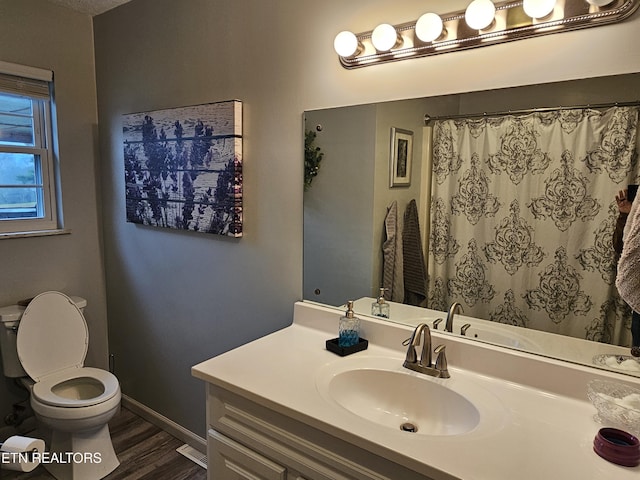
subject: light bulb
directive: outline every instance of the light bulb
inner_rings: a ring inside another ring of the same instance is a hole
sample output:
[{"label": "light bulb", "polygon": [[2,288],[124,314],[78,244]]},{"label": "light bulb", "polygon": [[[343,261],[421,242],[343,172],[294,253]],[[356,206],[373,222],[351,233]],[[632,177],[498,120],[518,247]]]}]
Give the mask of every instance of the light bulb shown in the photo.
[{"label": "light bulb", "polygon": [[554,9],[556,4],[556,0],[523,0],[523,8],[525,12],[529,17],[534,18],[543,18],[550,14]]},{"label": "light bulb", "polygon": [[379,24],[373,31],[371,37],[372,42],[377,51],[384,52],[389,51],[397,45],[398,41],[398,34],[395,28],[389,24]]},{"label": "light bulb", "polygon": [[415,27],[415,34],[422,42],[432,42],[441,36],[443,29],[443,21],[440,16],[434,13],[426,13],[417,20]]},{"label": "light bulb", "polygon": [[482,30],[490,26],[494,19],[496,10],[495,6],[491,0],[473,0],[466,9],[465,14],[465,21],[469,27],[475,30]]},{"label": "light bulb", "polygon": [[608,5],[614,1],[612,0],[587,0],[588,3],[595,6],[602,7]]},{"label": "light bulb", "polygon": [[349,31],[342,31],[336,35],[334,42],[334,48],[337,54],[342,57],[350,57],[358,54],[361,49],[361,45],[357,38],[355,34]]}]

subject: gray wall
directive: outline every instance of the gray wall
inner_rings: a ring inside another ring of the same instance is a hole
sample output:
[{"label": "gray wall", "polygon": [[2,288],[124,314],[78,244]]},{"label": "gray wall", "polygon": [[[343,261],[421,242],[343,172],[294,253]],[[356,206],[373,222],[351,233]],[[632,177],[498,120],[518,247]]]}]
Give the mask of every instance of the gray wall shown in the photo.
[{"label": "gray wall", "polygon": [[[397,201],[399,225],[404,225],[404,215],[408,204],[412,199],[420,206],[423,141],[423,123],[424,109],[420,101],[389,102],[378,104],[376,119],[376,171],[374,187],[375,193],[375,200],[372,206],[373,224],[373,242],[371,254],[374,267],[370,294],[377,297],[381,284],[383,272],[383,258],[380,246],[386,235],[384,222],[387,214],[387,208],[393,200]],[[413,153],[410,186],[395,187],[389,188],[390,131],[392,127],[413,131]],[[425,226],[421,223],[421,229]]]},{"label": "gray wall", "polygon": [[[107,367],[107,335],[106,300],[101,240],[98,217],[97,154],[97,113],[92,25],[91,18],[51,4],[43,0],[0,0],[0,60],[54,70],[59,147],[58,155],[62,178],[64,225],[72,231],[67,235],[5,239],[0,240],[0,305],[9,305],[47,290],[57,290],[87,298],[86,317],[89,325],[90,345],[86,364]],[[11,404],[26,395],[11,382],[0,375],[0,418],[11,412]]]},{"label": "gray wall", "polygon": [[[305,113],[305,129],[316,131],[317,124],[323,127],[317,134],[314,145],[321,148],[324,155],[317,175],[304,195],[304,298],[331,305],[343,305],[349,300],[371,295],[371,282],[374,277],[372,253],[374,246],[373,227],[373,212],[375,165],[376,105],[367,105],[326,111],[314,111]],[[336,244],[342,245],[339,250],[335,249]]]},{"label": "gray wall", "polygon": [[[61,128],[61,155],[74,168],[63,167],[65,187],[65,218],[75,233],[67,237],[0,241],[0,258],[3,276],[0,299],[9,302],[51,287],[86,296],[90,303],[89,319],[92,324],[92,359],[103,362],[106,345],[98,332],[106,332],[100,248],[97,235],[94,163],[100,158],[104,241],[104,262],[107,274],[110,350],[116,354],[116,369],[125,393],[199,434],[204,435],[204,386],[189,375],[191,365],[291,323],[292,303],[302,296],[302,111],[313,109],[640,71],[640,14],[624,23],[415,60],[348,71],[340,67],[331,45],[336,33],[344,29],[367,31],[382,21],[400,23],[416,18],[428,9],[442,11],[442,2],[434,0],[404,0],[391,4],[386,0],[180,0],[136,0],[94,19],[96,70],[100,133],[99,156],[94,147],[95,110],[90,18],[46,6],[44,0],[0,0],[0,53],[3,60],[55,68],[64,87],[60,105],[71,116]],[[235,240],[142,227],[125,223],[121,119],[125,113],[232,99],[244,101],[245,238]],[[466,0],[446,2],[451,10],[464,8]],[[25,25],[40,27],[36,33],[23,32]],[[247,359],[260,368],[260,359]]]},{"label": "gray wall", "polygon": [[[319,173],[311,187],[304,195],[304,298],[331,305],[343,305],[349,299],[356,299],[364,296],[377,297],[382,280],[382,254],[380,246],[385,239],[384,222],[388,207],[393,200],[397,200],[399,219],[403,218],[406,206],[411,199],[420,200],[420,186],[423,119],[424,109],[422,100],[411,100],[305,112],[306,128],[314,130],[317,124],[323,127],[317,134],[315,145],[321,147],[324,154]],[[413,131],[413,156],[412,181],[409,187],[389,188],[389,168],[391,126]]]},{"label": "gray wall", "polygon": [[[205,429],[205,385],[189,374],[192,365],[290,324],[294,302],[301,297],[302,273],[302,234],[301,127],[302,109],[295,107],[296,115],[283,115],[283,108],[297,104],[301,89],[295,66],[287,60],[291,53],[278,48],[290,43],[290,33],[284,26],[295,21],[293,13],[270,2],[190,0],[177,2],[170,0],[137,0],[100,16],[94,20],[100,133],[102,164],[105,258],[107,272],[110,349],[115,356],[116,371],[124,393],[204,437]],[[244,103],[244,236],[240,239],[138,226],[125,221],[121,114],[219,101],[239,98]],[[246,360],[260,369],[260,358]],[[266,35],[262,41],[254,43],[258,33]],[[276,22],[271,31],[269,21]]]}]

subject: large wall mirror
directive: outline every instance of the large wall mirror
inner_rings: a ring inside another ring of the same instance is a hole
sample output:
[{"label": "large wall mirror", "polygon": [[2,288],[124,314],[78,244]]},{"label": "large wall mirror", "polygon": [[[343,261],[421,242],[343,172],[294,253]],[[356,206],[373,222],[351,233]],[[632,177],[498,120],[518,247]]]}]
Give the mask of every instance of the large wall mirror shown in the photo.
[{"label": "large wall mirror", "polygon": [[[358,313],[370,315],[370,306],[384,285],[391,307],[390,320],[411,324],[443,317],[453,301],[461,303],[464,317],[482,320],[465,331],[466,336],[553,357],[640,376],[640,363],[629,357],[631,312],[615,291],[615,255],[612,238],[618,213],[614,195],[639,180],[637,162],[640,73],[635,73],[511,88],[335,108],[305,112],[305,130],[312,149],[323,154],[318,171],[304,195],[304,299],[340,308],[349,300],[355,300]],[[461,324],[451,333],[460,335]]]}]

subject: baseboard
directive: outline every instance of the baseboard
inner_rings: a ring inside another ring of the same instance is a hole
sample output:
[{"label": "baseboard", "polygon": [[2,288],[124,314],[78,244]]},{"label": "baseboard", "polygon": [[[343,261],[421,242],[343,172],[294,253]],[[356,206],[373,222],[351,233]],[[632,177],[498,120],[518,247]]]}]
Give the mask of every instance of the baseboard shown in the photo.
[{"label": "baseboard", "polygon": [[122,406],[130,410],[146,420],[164,430],[180,440],[186,443],[205,455],[206,453],[206,440],[187,429],[143,404],[123,394],[122,397]]}]

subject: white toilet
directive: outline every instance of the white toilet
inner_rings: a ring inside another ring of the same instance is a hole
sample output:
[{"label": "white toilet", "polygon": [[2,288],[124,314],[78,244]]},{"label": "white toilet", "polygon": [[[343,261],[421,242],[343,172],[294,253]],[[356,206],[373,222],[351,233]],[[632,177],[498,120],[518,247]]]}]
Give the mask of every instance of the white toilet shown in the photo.
[{"label": "white toilet", "polygon": [[0,308],[0,319],[5,328],[0,330],[0,347],[5,375],[9,377],[21,377],[31,391],[30,402],[39,423],[47,428],[50,434],[47,451],[52,455],[52,460],[64,459],[43,463],[46,469],[59,480],[99,480],[111,472],[120,464],[113,449],[107,422],[119,411],[121,396],[120,386],[116,377],[108,371],[83,366],[88,347],[88,331],[85,319],[80,308],[87,304],[85,300],[78,297],[71,298],[59,292],[50,291],[41,294],[32,299],[26,308],[15,305]]}]

